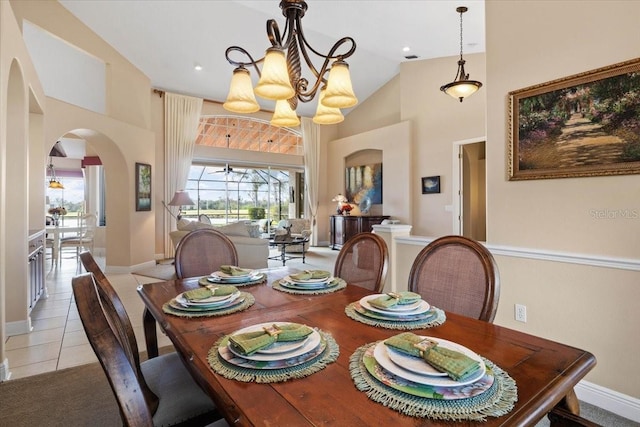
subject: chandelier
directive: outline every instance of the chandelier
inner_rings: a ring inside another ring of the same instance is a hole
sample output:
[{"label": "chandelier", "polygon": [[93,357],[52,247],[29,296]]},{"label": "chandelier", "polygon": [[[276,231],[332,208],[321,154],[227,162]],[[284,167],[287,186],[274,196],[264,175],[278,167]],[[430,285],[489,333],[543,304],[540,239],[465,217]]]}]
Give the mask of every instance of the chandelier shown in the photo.
[{"label": "chandelier", "polygon": [[[242,47],[234,46],[227,48],[225,55],[228,62],[236,67],[233,74],[227,99],[223,106],[228,111],[239,113],[253,113],[260,109],[255,96],[276,101],[274,114],[271,120],[272,125],[289,127],[299,125],[300,121],[295,112],[299,101],[304,103],[309,102],[318,95],[319,101],[313,121],[319,124],[334,124],[343,121],[344,117],[339,109],[353,107],[358,102],[353,90],[348,65],[344,60],[355,52],[356,42],[350,37],[344,37],[337,41],[325,56],[310,46],[304,35],[301,21],[307,9],[307,3],[303,0],[282,0],[279,5],[286,20],[284,31],[282,35],[275,20],[271,19],[267,21],[266,30],[271,46],[267,49],[264,57],[256,60]],[[312,83],[302,75],[301,58],[305,62],[315,79]],[[254,67],[259,77],[255,90],[252,86],[250,73],[248,67]],[[320,67],[316,67],[311,60],[310,52],[321,58],[322,63]],[[245,56],[244,61],[237,61],[230,58],[232,52],[239,52]],[[343,53],[336,53],[343,44],[349,49]],[[257,66],[262,63],[262,70]]]},{"label": "chandelier", "polygon": [[460,102],[462,102],[464,98],[471,95],[477,91],[482,85],[480,81],[469,80],[469,74],[465,73],[464,65],[466,61],[463,58],[463,47],[462,16],[469,8],[462,6],[455,9],[460,15],[460,58],[458,62],[458,70],[453,82],[441,86],[440,90],[455,98],[459,98]]}]

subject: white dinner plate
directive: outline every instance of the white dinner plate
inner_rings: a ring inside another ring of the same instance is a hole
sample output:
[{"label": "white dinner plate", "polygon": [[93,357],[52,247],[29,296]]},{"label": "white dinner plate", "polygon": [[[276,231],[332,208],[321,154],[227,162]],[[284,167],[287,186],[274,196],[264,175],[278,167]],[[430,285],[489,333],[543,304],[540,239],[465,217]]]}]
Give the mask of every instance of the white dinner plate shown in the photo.
[{"label": "white dinner plate", "polygon": [[240,296],[240,291],[237,291],[231,294],[222,296],[212,296],[205,299],[194,301],[190,301],[184,296],[184,292],[175,297],[177,302],[184,305],[195,306],[208,306],[213,307],[221,305],[227,304],[234,300]]},{"label": "white dinner plate", "polygon": [[302,284],[324,283],[325,283],[333,279],[331,276],[324,278],[311,279],[301,280],[295,279],[288,275],[283,279],[292,283],[303,285]]},{"label": "white dinner plate", "polygon": [[[435,386],[455,387],[470,384],[483,377],[486,372],[486,367],[480,356],[461,346],[455,348],[458,351],[463,348],[468,356],[474,355],[473,359],[481,361],[480,369],[473,375],[463,381],[456,381],[447,376],[437,376],[422,374],[418,374],[396,364],[389,356],[391,352],[385,344],[381,341],[376,346],[374,350],[374,358],[382,367],[393,374],[405,379],[421,384]],[[439,342],[444,341],[443,347],[447,347],[448,341],[430,338]],[[416,358],[416,360],[432,369],[429,364]]]},{"label": "white dinner plate", "polygon": [[430,309],[430,305],[426,301],[422,300],[419,301],[417,307],[413,309],[404,311],[397,311],[385,310],[372,306],[368,301],[379,297],[384,294],[374,294],[363,297],[359,302],[361,306],[367,310],[378,313],[381,313],[390,316],[404,316],[415,315],[424,313]]},{"label": "white dinner plate", "polygon": [[[298,343],[302,343],[302,345],[285,352],[281,352],[271,353],[267,351],[270,349],[263,349],[249,356],[244,355],[236,351],[228,344],[228,350],[235,355],[249,360],[260,361],[275,361],[300,356],[315,349],[320,344],[321,338],[319,332],[315,330],[303,340],[291,342],[291,344]],[[263,329],[263,327],[268,327],[274,324],[278,325],[287,324],[290,322],[269,322],[255,325],[236,331],[230,335],[236,335],[242,333],[255,332]]]},{"label": "white dinner plate", "polygon": [[209,276],[208,279],[210,282],[219,283],[241,283],[256,279],[260,274],[259,272],[253,271],[247,274],[243,275],[234,276],[226,274],[220,271],[216,271]]}]

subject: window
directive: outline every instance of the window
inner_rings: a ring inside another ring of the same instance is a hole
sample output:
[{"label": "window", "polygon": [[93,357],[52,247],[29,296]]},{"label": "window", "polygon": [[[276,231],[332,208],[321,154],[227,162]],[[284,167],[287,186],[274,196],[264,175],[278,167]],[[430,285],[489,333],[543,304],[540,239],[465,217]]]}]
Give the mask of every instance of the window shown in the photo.
[{"label": "window", "polygon": [[59,226],[77,226],[79,217],[82,213],[84,209],[84,199],[85,187],[84,178],[74,177],[67,177],[61,179],[64,189],[52,189],[48,188],[48,178],[45,182],[45,194],[47,203],[45,207],[46,211],[45,215],[50,216],[48,209],[56,207],[64,207],[68,213],[59,218]]},{"label": "window", "polygon": [[296,187],[295,176],[301,172],[277,169],[272,167],[256,168],[226,165],[192,165],[190,171],[186,188],[196,205],[183,207],[183,216],[195,219],[201,214],[206,214],[214,224],[223,224],[244,220],[256,220],[265,219],[272,222],[291,217],[296,215],[296,202],[291,197],[291,189]]}]

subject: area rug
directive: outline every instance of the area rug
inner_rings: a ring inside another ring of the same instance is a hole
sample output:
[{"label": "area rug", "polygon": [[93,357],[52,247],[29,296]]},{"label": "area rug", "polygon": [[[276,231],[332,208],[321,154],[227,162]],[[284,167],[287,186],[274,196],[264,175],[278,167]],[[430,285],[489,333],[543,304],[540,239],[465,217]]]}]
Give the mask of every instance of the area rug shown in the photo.
[{"label": "area rug", "polygon": [[0,426],[24,427],[45,426],[117,426],[122,424],[117,403],[104,373],[98,362],[4,382],[0,384],[0,400],[2,408],[0,412]]},{"label": "area rug", "polygon": [[162,280],[171,280],[176,278],[175,273],[175,266],[172,264],[158,264],[153,267],[148,268],[135,271],[131,274],[138,275],[147,277],[156,278]]}]

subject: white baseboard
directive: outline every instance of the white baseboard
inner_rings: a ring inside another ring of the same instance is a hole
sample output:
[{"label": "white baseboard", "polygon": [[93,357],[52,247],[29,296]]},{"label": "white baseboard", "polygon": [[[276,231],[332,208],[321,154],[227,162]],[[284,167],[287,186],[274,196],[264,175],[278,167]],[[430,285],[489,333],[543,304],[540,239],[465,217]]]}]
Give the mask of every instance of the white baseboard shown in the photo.
[{"label": "white baseboard", "polygon": [[10,379],[11,375],[11,373],[9,370],[9,362],[7,358],[5,358],[3,362],[0,365],[0,382],[6,381]]},{"label": "white baseboard", "polygon": [[12,336],[26,334],[31,332],[32,330],[31,318],[27,316],[27,319],[23,320],[10,322],[6,322],[5,327],[6,336]]},{"label": "white baseboard", "polygon": [[585,402],[606,410],[620,416],[640,423],[640,399],[637,399],[587,381],[580,381],[575,389],[578,399]]},{"label": "white baseboard", "polygon": [[113,266],[107,265],[105,269],[105,274],[126,274],[131,273],[138,270],[154,267],[156,265],[156,261],[155,260],[149,261],[142,263],[130,266]]}]

